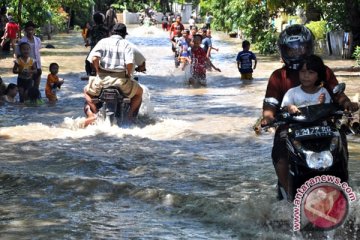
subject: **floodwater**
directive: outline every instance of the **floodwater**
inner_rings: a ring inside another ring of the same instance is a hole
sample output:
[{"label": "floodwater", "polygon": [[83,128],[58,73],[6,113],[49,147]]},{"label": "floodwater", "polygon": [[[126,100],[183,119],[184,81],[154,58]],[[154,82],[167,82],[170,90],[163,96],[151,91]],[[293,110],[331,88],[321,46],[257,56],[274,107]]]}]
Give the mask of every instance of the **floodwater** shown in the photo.
[{"label": "floodwater", "polygon": [[[276,57],[259,56],[259,65],[253,81],[241,82],[236,68],[235,57],[241,46],[237,40],[229,40],[220,34],[214,34],[214,46],[219,47],[219,52],[213,52],[213,61],[223,72],[208,72],[207,87],[193,88],[184,84],[186,72],[175,69],[167,33],[158,28],[134,27],[129,30],[128,39],[140,47],[147,59],[147,74],[138,74],[140,83],[145,87],[144,105],[137,125],[125,128],[111,127],[104,123],[99,123],[86,129],[78,127],[83,119],[83,99],[82,90],[86,82],[79,80],[84,75],[83,62],[88,50],[83,46],[80,34],[60,34],[50,41],[57,49],[42,49],[44,66],[56,60],[60,66],[60,77],[65,78],[65,82],[58,94],[59,100],[56,106],[27,107],[6,105],[0,107],[0,158],[1,162],[0,183],[0,239],[316,239],[316,233],[292,233],[292,204],[276,201],[275,187],[276,179],[270,156],[273,137],[269,132],[258,136],[251,129],[261,111],[262,101],[268,77],[273,70],[281,66]],[[359,239],[359,202],[351,203],[351,217],[355,222],[347,223],[339,230],[323,234],[326,239]],[[360,181],[359,138],[350,136],[350,171],[351,185],[358,194]],[[349,82],[348,89],[355,93],[356,82],[353,78],[340,76],[341,80]],[[5,82],[17,82],[12,74],[6,74],[2,64],[2,75]],[[11,62],[9,58],[1,60],[3,64]],[[48,71],[43,67],[43,81]],[[44,90],[44,80],[40,86]]]}]

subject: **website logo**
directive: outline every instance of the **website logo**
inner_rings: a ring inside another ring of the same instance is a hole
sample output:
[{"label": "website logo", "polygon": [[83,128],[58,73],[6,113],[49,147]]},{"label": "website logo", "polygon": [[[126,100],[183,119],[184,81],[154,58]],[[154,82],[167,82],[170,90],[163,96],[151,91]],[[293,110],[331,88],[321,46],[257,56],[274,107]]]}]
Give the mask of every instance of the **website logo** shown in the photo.
[{"label": "website logo", "polygon": [[307,181],[299,188],[297,190],[294,201],[294,207],[293,212],[294,216],[293,223],[293,230],[298,231],[306,226],[310,225],[315,228],[325,230],[329,230],[338,227],[345,221],[349,211],[349,201],[352,202],[356,200],[356,196],[351,187],[345,182],[341,182],[340,178],[328,175],[323,175],[312,178]]}]

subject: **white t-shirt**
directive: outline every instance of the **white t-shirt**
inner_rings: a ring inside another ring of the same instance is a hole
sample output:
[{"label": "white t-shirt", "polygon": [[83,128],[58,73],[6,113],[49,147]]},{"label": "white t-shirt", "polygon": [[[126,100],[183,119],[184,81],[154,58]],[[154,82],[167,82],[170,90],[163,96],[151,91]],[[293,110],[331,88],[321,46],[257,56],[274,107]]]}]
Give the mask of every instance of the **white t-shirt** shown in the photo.
[{"label": "white t-shirt", "polygon": [[304,92],[301,88],[301,86],[297,86],[288,90],[284,96],[281,106],[282,107],[290,105],[295,105],[299,107],[317,104],[319,103],[318,99],[319,99],[320,94],[324,93],[325,95],[325,103],[330,103],[331,99],[330,95],[327,90],[323,87],[322,87],[317,91],[319,92],[309,94],[309,93]]},{"label": "white t-shirt", "polygon": [[195,20],[191,18],[189,20],[189,24],[190,26],[194,26],[195,24]]}]

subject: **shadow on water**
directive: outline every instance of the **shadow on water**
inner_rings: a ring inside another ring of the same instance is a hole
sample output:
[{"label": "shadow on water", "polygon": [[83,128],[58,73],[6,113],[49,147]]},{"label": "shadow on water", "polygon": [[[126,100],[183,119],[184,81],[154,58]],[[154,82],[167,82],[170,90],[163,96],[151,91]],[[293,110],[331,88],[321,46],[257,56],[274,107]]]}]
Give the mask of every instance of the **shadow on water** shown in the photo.
[{"label": "shadow on water", "polygon": [[[208,73],[208,86],[204,88],[192,88],[183,83],[184,74],[169,67],[174,67],[167,37],[161,40],[153,36],[144,36],[138,31],[139,37],[130,33],[130,41],[149,47],[145,50],[149,57],[148,74],[139,74],[141,82],[151,90],[151,101],[155,107],[154,114],[139,125],[126,128],[112,128],[101,124],[84,129],[73,127],[74,118],[83,117],[83,88],[86,82],[80,80],[85,50],[80,49],[82,39],[79,32],[74,38],[76,51],[66,52],[69,35],[61,35],[52,42],[58,50],[44,50],[44,62],[59,61],[66,82],[58,93],[60,98],[56,105],[31,108],[17,106],[0,108],[0,125],[0,148],[2,164],[0,179],[0,200],[2,204],[0,220],[0,230],[2,238],[36,238],[103,239],[273,239],[314,239],[315,233],[296,234],[291,231],[292,205],[275,200],[276,179],[270,156],[273,135],[254,136],[251,127],[260,111],[267,79],[265,73],[258,74],[254,81],[240,81],[238,71],[228,64],[233,62],[233,49],[224,52],[224,73]],[[359,235],[357,223],[351,228],[343,228],[336,232],[334,239],[355,239]],[[354,183],[358,183],[358,161],[351,161],[350,177],[354,176]],[[258,56],[272,69],[272,57]],[[162,56],[154,55],[154,51],[162,51],[166,41],[168,51]],[[62,55],[50,55],[57,51]],[[358,146],[356,140],[351,146]],[[219,44],[225,48],[230,46]]]},{"label": "shadow on water", "polygon": [[[3,141],[1,152],[8,148],[8,152],[5,156],[3,168],[12,167],[0,177],[1,187],[1,197],[3,204],[0,230],[11,235],[12,227],[17,223],[17,235],[23,231],[29,233],[31,228],[37,228],[41,236],[45,230],[40,226],[46,226],[54,231],[72,230],[69,236],[82,235],[87,228],[92,235],[97,233],[89,229],[92,224],[92,220],[102,216],[107,222],[115,215],[111,214],[106,218],[100,214],[109,209],[96,208],[99,204],[107,202],[108,207],[112,206],[111,202],[121,204],[115,208],[119,211],[126,209],[131,212],[137,211],[136,207],[144,203],[152,205],[151,212],[159,218],[179,221],[184,226],[183,219],[190,218],[193,225],[197,222],[216,225],[218,229],[237,231],[238,224],[243,224],[239,217],[245,217],[238,196],[246,194],[258,184],[264,184],[245,169],[251,167],[248,161],[242,166],[236,165],[226,149],[218,149],[226,154],[220,159],[214,157],[218,154],[208,150],[221,143],[225,136],[198,136],[197,141],[202,142],[202,148],[194,148],[189,136],[183,136],[185,140],[157,141],[130,136],[125,136],[121,139],[102,133],[95,136],[90,136],[85,139],[72,139],[22,142],[18,143]],[[148,229],[147,222],[152,216],[144,216],[143,223]],[[181,236],[181,231],[174,231],[171,236]],[[226,189],[230,181],[235,188],[231,190]],[[236,185],[245,194],[237,193],[235,189]],[[249,185],[244,183],[248,182],[247,178],[254,181]],[[212,178],[208,174],[212,171],[216,171]],[[22,160],[27,154],[32,159]],[[51,152],[44,151],[54,145]],[[250,236],[255,233],[249,231],[246,235]],[[109,227],[110,233],[117,230]],[[201,169],[195,166],[199,164],[203,165]],[[130,210],[126,206],[132,202]],[[133,143],[142,142],[141,146]],[[118,152],[115,147],[121,146]],[[233,138],[233,143],[239,140]],[[17,152],[15,157],[12,150]]]},{"label": "shadow on water", "polygon": [[[79,139],[60,139],[14,143],[7,140],[2,141],[0,152],[4,153],[2,163],[7,172],[0,175],[0,200],[2,204],[0,223],[0,230],[8,236],[32,235],[45,236],[51,231],[56,236],[61,233],[71,237],[87,236],[86,231],[91,237],[103,234],[94,227],[112,221],[107,230],[112,238],[122,236],[124,228],[134,225],[132,231],[141,226],[145,229],[150,229],[152,218],[163,219],[172,223],[177,222],[173,227],[180,227],[165,235],[169,237],[190,236],[180,230],[189,221],[195,226],[205,224],[234,238],[287,239],[293,235],[299,236],[291,232],[291,206],[282,202],[276,203],[273,184],[275,180],[268,154],[259,154],[250,158],[245,157],[253,153],[252,149],[257,149],[261,152],[269,152],[270,145],[252,138],[246,139],[234,138],[222,135],[207,135],[189,132],[177,140],[154,140],[127,135],[121,138],[104,133]],[[359,232],[340,229],[341,235],[354,240]],[[154,237],[165,232],[160,229],[154,229],[143,236]],[[205,228],[205,236],[217,237],[215,233]],[[304,233],[299,239],[307,239],[317,233]],[[252,170],[258,168],[268,169],[259,174]],[[200,144],[194,147],[192,142],[195,137]],[[135,224],[133,216],[140,216]],[[24,161],[24,156],[32,157]],[[95,219],[103,219],[101,224]],[[229,144],[223,145],[225,139]],[[165,223],[158,222],[159,227]],[[146,213],[138,214],[145,209]],[[51,146],[52,152],[47,151]],[[240,147],[242,151],[235,150]]]}]

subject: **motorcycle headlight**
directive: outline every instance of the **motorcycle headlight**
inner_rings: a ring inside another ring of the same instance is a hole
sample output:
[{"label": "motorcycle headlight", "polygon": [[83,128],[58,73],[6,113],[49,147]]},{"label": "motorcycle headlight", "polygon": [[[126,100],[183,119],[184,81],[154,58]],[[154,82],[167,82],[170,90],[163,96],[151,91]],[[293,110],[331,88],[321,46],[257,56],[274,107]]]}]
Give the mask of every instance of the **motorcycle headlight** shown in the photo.
[{"label": "motorcycle headlight", "polygon": [[316,169],[324,169],[329,167],[332,166],[333,162],[333,157],[330,151],[314,152],[310,151],[306,151],[305,153],[306,157],[306,161],[309,168]]}]

